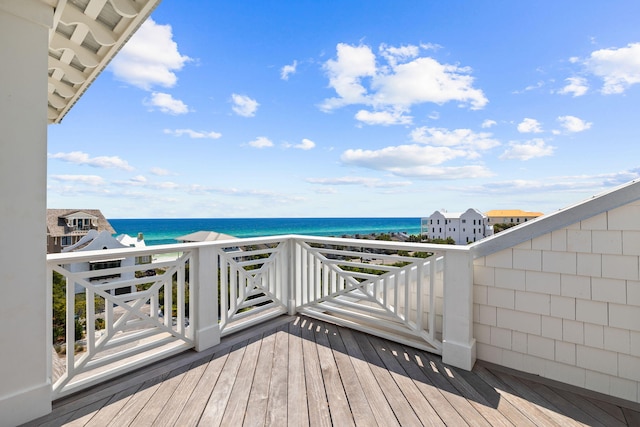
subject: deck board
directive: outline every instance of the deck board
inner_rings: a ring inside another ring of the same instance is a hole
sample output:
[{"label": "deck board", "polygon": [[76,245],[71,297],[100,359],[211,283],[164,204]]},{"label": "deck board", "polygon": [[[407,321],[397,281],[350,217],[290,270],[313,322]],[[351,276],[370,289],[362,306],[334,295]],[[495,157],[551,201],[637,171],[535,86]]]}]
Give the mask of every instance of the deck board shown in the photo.
[{"label": "deck board", "polygon": [[278,328],[275,335],[275,341],[273,353],[273,361],[270,376],[270,381],[269,394],[265,419],[265,426],[283,426],[288,424],[287,411],[288,389],[287,385],[288,375],[288,370],[276,368],[280,366],[289,366],[289,356],[288,352],[289,346],[289,341],[288,326],[285,325]]},{"label": "deck board", "polygon": [[300,325],[301,319],[296,320],[289,325],[289,344],[288,359],[289,363],[287,413],[287,424],[290,426],[304,426],[309,424],[308,405],[305,380],[301,333],[302,329]]},{"label": "deck board", "polygon": [[172,426],[260,425],[277,426],[334,425],[338,426],[447,425],[522,425],[537,426],[596,425],[611,426],[640,425],[639,405],[584,390],[571,389],[560,384],[479,362],[471,373],[444,365],[439,356],[352,330],[306,317],[283,316],[263,325],[225,337],[219,346],[200,352],[189,351],[55,402],[52,413],[25,426],[99,426],[114,425],[149,426],[153,425]]},{"label": "deck board", "polygon": [[338,371],[340,375],[353,419],[356,426],[368,427],[378,425],[377,421],[359,380],[356,371],[348,354],[346,348],[337,328],[336,325],[326,324],[328,342],[332,349]]},{"label": "deck board", "polygon": [[302,349],[304,361],[304,366],[306,390],[308,402],[309,426],[331,426],[331,418],[328,401],[319,361],[317,348],[314,337],[318,323],[306,319],[302,324]]},{"label": "deck board", "polygon": [[249,399],[245,413],[243,425],[249,427],[255,426],[256,427],[264,425],[266,417],[269,395],[270,382],[274,356],[275,334],[267,334],[262,341],[256,364],[253,385],[250,384],[250,392]]}]

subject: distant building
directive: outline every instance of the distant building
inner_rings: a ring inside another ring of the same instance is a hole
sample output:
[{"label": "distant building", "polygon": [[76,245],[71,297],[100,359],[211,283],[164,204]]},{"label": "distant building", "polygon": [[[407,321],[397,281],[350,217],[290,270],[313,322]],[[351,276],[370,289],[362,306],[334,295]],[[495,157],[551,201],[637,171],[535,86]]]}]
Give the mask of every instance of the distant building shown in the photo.
[{"label": "distant building", "polygon": [[[207,242],[225,240],[235,240],[239,238],[233,236],[222,233],[211,231],[199,231],[187,235],[181,236],[176,238],[177,241],[181,243]],[[228,253],[237,252],[241,251],[240,247],[235,246],[233,247],[227,247],[223,250]]]},{"label": "distant building", "polygon": [[[121,234],[116,237],[116,240],[125,246],[130,247],[146,247],[144,239],[143,233],[138,233],[137,237],[135,238],[126,234]],[[136,257],[136,264],[147,264],[152,262],[152,255],[144,255],[142,256]]]},{"label": "distant building", "polygon": [[106,231],[111,235],[116,232],[103,215],[100,210],[94,209],[47,209],[47,253],[58,253],[62,252],[64,248],[74,245],[90,231],[94,230],[99,232]]},{"label": "distant building", "polygon": [[446,239],[450,237],[454,240],[456,244],[468,244],[484,238],[493,235],[493,227],[489,224],[488,219],[485,215],[476,209],[470,209],[461,213],[451,213],[443,210],[434,212],[430,217],[422,219],[422,234],[429,239]]},{"label": "distant building", "polygon": [[[113,249],[130,247],[120,242],[107,231],[99,232],[95,230],[89,230],[78,242],[73,245],[66,247],[62,250],[62,253]],[[75,273],[88,271],[105,270],[116,268],[132,266],[137,263],[134,257],[125,258],[123,257],[117,257],[112,259],[96,261],[80,262],[69,265],[69,270]],[[134,271],[119,273],[108,273],[90,278],[90,282],[96,282],[102,284],[123,280],[132,280],[136,276]],[[132,286],[119,287],[115,289],[115,294],[119,294],[128,293],[134,290]],[[75,293],[81,293],[86,289],[82,286],[75,284]]]},{"label": "distant building", "polygon": [[520,210],[515,209],[511,210],[492,210],[485,213],[488,219],[490,225],[501,224],[515,224],[515,225],[529,221],[543,215],[543,213],[539,212],[528,212]]},{"label": "distant building", "polygon": [[176,240],[182,243],[202,242],[224,240],[232,240],[237,239],[236,237],[222,233],[211,231],[199,231],[187,235],[181,236],[176,238]]}]

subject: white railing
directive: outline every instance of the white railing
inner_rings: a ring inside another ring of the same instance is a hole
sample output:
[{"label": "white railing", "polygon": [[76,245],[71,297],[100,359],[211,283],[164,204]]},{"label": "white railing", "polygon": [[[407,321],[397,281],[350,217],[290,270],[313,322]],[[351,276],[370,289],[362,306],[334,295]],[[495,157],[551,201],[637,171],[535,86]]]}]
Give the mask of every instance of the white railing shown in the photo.
[{"label": "white railing", "polygon": [[[221,337],[283,314],[301,313],[441,354],[446,362],[469,370],[476,358],[471,330],[472,284],[471,254],[466,247],[302,236],[273,237],[48,255],[48,265],[54,318],[50,327],[52,342],[65,342],[54,346],[53,363],[53,398],[61,397],[141,366],[192,347],[199,351],[217,345]],[[120,267],[91,270],[90,264],[120,260]],[[154,263],[135,265],[134,259],[143,256],[151,256]]]}]

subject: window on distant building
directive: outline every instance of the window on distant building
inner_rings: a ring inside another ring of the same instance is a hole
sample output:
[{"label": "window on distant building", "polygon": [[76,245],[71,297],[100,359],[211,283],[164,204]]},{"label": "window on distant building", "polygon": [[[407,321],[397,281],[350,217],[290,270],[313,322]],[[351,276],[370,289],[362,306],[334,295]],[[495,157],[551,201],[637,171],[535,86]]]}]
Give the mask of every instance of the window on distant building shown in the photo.
[{"label": "window on distant building", "polygon": [[466,219],[462,219],[462,222],[463,224],[466,223]]},{"label": "window on distant building", "polygon": [[71,245],[71,236],[62,236],[61,239],[61,246],[67,246]]},{"label": "window on distant building", "polygon": [[[121,260],[107,260],[109,261],[94,262],[90,263],[90,271],[104,270],[106,269],[117,268],[121,267]],[[101,276],[91,277],[90,280],[93,281],[107,280],[109,279],[122,277],[119,273],[110,274]]]}]

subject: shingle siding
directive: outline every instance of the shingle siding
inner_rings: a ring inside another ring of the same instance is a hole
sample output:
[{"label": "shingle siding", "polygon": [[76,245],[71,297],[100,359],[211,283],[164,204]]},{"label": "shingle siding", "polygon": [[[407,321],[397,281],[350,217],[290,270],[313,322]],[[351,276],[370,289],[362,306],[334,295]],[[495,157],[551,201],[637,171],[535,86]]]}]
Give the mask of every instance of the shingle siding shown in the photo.
[{"label": "shingle siding", "polygon": [[[640,202],[632,201],[548,231],[478,257],[474,262],[474,277],[476,314],[475,322],[477,358],[640,403]],[[623,190],[636,194],[640,199],[640,183],[632,183]],[[573,208],[571,214],[576,216],[580,209],[592,209],[587,201],[583,207]]]}]

